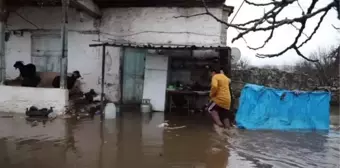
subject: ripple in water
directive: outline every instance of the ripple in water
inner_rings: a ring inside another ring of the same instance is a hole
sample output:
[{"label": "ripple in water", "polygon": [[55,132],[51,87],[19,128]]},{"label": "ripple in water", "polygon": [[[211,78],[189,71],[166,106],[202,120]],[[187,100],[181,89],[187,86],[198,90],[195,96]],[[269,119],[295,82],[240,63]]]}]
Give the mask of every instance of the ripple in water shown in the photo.
[{"label": "ripple in water", "polygon": [[231,136],[222,136],[213,131],[211,124],[206,118],[194,118],[186,119],[182,116],[178,118],[169,118],[169,124],[175,127],[184,125],[187,127],[180,129],[164,129],[157,126],[165,120],[163,113],[156,113],[150,116],[142,116],[138,113],[125,113],[124,116],[112,121],[100,122],[99,117],[92,120],[62,120],[57,119],[52,122],[42,123],[33,126],[25,121],[22,116],[16,116],[11,119],[0,118],[0,168],[35,168],[39,167],[60,168],[86,167],[95,168],[110,168],[114,167],[123,168],[135,167],[142,168],[226,168],[237,168],[304,167],[329,167],[333,168],[339,166],[340,138],[339,132],[333,131],[327,133],[305,132],[259,131],[236,130]]},{"label": "ripple in water", "polygon": [[331,131],[328,133],[306,132],[292,132],[270,131],[248,131],[240,130],[235,136],[229,139],[229,143],[226,147],[230,149],[230,154],[228,167],[258,167],[264,168],[271,167],[280,167],[284,168],[289,167],[298,167],[303,168],[307,167],[309,168],[316,167],[332,168],[340,166],[338,158],[340,157],[339,150],[340,152],[340,133],[335,131]]}]

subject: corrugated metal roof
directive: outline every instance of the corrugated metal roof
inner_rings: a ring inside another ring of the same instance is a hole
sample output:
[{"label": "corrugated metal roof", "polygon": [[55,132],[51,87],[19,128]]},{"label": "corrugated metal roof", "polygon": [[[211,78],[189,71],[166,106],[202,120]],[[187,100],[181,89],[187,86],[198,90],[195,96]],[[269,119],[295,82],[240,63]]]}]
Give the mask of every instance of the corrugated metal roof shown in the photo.
[{"label": "corrugated metal roof", "polygon": [[90,47],[106,46],[121,47],[137,48],[156,49],[181,49],[200,50],[204,50],[225,49],[229,49],[229,47],[228,46],[216,45],[194,45],[186,44],[188,45],[182,44],[158,44],[144,43],[146,44],[139,43],[135,43],[109,42],[101,42],[103,43],[91,44],[90,43]]},{"label": "corrugated metal roof", "polygon": [[[99,5],[98,6],[102,8],[117,7],[202,7],[203,5],[202,1],[200,0],[94,0],[94,2]],[[208,7],[221,7],[224,3],[225,5],[225,0],[206,0],[206,3]]]},{"label": "corrugated metal roof", "polygon": [[[124,7],[203,7],[203,4],[201,0],[94,0],[94,3],[98,5],[101,8]],[[59,0],[5,0],[7,6],[59,6],[61,5],[61,1]],[[221,7],[225,4],[225,0],[206,0],[205,2],[208,7]]]}]

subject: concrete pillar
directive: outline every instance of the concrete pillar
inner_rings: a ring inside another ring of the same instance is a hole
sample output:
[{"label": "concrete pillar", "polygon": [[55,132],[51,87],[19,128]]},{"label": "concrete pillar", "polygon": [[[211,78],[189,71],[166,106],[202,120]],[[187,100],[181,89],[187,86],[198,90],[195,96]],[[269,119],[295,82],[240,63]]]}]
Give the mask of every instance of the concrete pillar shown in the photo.
[{"label": "concrete pillar", "polygon": [[[221,27],[220,40],[221,45],[227,45],[227,25],[221,23]],[[223,8],[222,12],[222,16],[221,19],[226,22],[228,22],[229,12],[228,10],[227,12],[227,10]]]},{"label": "concrete pillar", "polygon": [[231,49],[229,48],[227,49],[223,49],[219,51],[220,66],[224,73],[225,74],[230,78],[231,76]]},{"label": "concrete pillar", "polygon": [[5,50],[5,26],[8,15],[8,12],[6,11],[5,4],[5,0],[0,0],[0,72],[1,70],[0,76],[1,84],[3,84],[5,82],[6,78],[6,67]]},{"label": "concrete pillar", "polygon": [[67,77],[68,59],[68,32],[67,28],[68,22],[68,10],[70,1],[68,0],[62,0],[62,20],[61,35],[62,49],[62,53],[60,61],[60,88],[63,89],[67,88]]}]

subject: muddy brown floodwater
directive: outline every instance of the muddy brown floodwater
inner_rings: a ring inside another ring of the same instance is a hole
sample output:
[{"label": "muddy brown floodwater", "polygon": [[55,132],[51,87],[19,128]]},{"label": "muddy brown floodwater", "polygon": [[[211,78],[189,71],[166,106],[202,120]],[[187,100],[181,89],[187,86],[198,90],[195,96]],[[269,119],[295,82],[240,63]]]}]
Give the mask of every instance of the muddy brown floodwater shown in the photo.
[{"label": "muddy brown floodwater", "polygon": [[[99,116],[93,120],[87,119],[78,120],[72,119],[56,119],[48,122],[26,121],[25,117],[21,115],[0,118],[0,168],[7,168],[126,168],[215,168],[282,167],[327,167],[332,168],[339,167],[340,147],[340,133],[334,129],[327,133],[309,132],[255,131],[235,130],[232,137],[222,136],[213,131],[210,121],[201,116],[189,117],[178,116],[164,117],[163,113],[143,114],[128,112],[124,112],[122,117],[112,120],[100,122]],[[168,120],[169,126],[179,129],[168,129],[160,126],[164,120]],[[338,112],[333,115],[333,121],[339,120]],[[1,117],[9,114],[1,113]]]}]

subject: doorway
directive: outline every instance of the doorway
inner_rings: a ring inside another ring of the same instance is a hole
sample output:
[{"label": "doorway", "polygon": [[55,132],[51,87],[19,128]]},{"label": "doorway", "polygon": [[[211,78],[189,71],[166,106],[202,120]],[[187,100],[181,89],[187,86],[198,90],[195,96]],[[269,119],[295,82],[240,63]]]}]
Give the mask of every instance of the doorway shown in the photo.
[{"label": "doorway", "polygon": [[145,64],[145,76],[144,83],[143,98],[146,99],[150,99],[150,102],[154,111],[161,111],[161,112],[165,111],[166,94],[167,84],[168,62],[168,56],[155,54],[147,54]]},{"label": "doorway", "polygon": [[123,62],[123,80],[122,85],[123,83],[122,90],[122,103],[125,104],[141,104],[143,96],[144,73],[145,62],[146,50],[142,49],[126,48],[124,49]]}]

